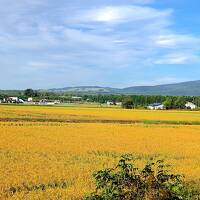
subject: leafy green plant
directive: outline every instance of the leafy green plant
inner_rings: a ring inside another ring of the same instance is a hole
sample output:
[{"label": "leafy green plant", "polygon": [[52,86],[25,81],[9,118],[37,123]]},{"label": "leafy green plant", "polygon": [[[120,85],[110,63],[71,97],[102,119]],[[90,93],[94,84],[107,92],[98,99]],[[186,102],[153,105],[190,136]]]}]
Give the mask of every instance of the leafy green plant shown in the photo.
[{"label": "leafy green plant", "polygon": [[87,200],[183,200],[187,200],[192,199],[196,194],[193,190],[189,190],[185,185],[183,180],[183,176],[170,173],[168,170],[169,166],[165,164],[163,160],[158,160],[155,162],[151,162],[146,164],[143,169],[140,169],[135,166],[133,158],[131,155],[123,155],[119,161],[118,165],[114,168],[101,170],[93,174],[96,181],[96,191],[84,199]]}]

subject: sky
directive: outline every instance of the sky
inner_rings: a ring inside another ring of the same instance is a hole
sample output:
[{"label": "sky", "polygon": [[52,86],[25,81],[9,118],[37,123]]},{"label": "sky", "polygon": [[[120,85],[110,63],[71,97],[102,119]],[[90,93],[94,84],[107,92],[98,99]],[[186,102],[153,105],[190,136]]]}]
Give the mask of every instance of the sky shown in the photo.
[{"label": "sky", "polygon": [[102,86],[117,87],[121,88],[130,86],[143,85],[153,85],[180,82],[200,79],[200,16],[199,12],[200,4],[199,0],[108,0],[5,0],[0,0],[0,89],[21,89],[32,88],[36,89],[59,88],[73,86]]}]

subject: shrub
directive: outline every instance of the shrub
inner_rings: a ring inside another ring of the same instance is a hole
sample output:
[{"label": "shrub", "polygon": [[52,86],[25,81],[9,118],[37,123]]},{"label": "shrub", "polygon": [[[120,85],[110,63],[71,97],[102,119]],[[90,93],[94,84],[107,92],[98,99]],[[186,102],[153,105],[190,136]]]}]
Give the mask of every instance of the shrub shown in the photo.
[{"label": "shrub", "polygon": [[146,164],[143,169],[138,169],[135,165],[131,155],[126,155],[121,157],[118,164],[115,168],[101,170],[93,174],[96,181],[96,191],[89,196],[84,199],[87,200],[173,200],[192,199],[196,193],[192,190],[188,190],[183,181],[183,176],[169,173],[168,169],[168,165],[164,164],[164,160],[159,160]]}]

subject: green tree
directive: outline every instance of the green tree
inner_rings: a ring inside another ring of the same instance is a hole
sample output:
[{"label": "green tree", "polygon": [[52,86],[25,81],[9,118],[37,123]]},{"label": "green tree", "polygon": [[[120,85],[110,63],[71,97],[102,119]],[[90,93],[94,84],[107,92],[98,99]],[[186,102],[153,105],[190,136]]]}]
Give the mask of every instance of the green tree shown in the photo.
[{"label": "green tree", "polygon": [[172,109],[173,107],[173,98],[171,97],[167,97],[165,101],[163,103],[166,109]]},{"label": "green tree", "polygon": [[127,97],[123,100],[122,105],[122,107],[126,109],[130,109],[134,108],[134,102],[132,98],[131,97]]},{"label": "green tree", "polygon": [[34,97],[38,95],[37,91],[33,91],[35,90],[28,88],[30,89],[26,89],[24,92],[24,95],[27,97]]},{"label": "green tree", "polygon": [[181,96],[177,97],[177,98],[174,103],[175,107],[176,108],[180,109],[184,109],[185,107],[186,101],[184,97]]}]

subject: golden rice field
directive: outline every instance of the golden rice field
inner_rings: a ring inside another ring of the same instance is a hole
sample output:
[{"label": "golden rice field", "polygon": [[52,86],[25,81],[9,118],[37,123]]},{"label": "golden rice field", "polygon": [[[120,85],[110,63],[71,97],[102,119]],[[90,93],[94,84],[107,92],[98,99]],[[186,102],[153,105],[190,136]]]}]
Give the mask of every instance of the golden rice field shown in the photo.
[{"label": "golden rice field", "polygon": [[12,106],[0,105],[0,122],[2,118],[3,119],[28,119],[56,119],[67,120],[71,119],[80,120],[134,120],[156,120],[173,121],[200,122],[200,112],[194,111],[179,111],[175,110],[171,111],[161,111],[139,110],[128,110],[116,108],[95,108],[73,107],[64,107],[42,106]]},{"label": "golden rice field", "polygon": [[[173,171],[184,174],[187,181],[193,181],[200,182],[200,125],[146,124],[141,123],[129,124],[120,124],[114,120],[155,120],[178,121],[200,121],[200,112],[182,111],[160,111],[130,110],[102,108],[58,107],[20,106],[0,106],[0,199],[25,200],[54,200],[58,199],[73,200],[79,200],[85,195],[94,190],[94,183],[91,175],[93,171],[107,167],[111,167],[116,164],[119,156],[125,153],[133,153],[138,159],[138,164],[141,165],[151,157],[155,157],[164,158],[167,162],[172,164]],[[48,119],[76,119],[76,120],[87,119],[94,120],[94,122],[86,123],[80,120],[80,123],[54,121],[48,122]],[[97,123],[96,119],[113,120],[105,123]],[[36,119],[47,119],[43,122]],[[35,119],[35,121],[29,121],[29,119]]]}]

